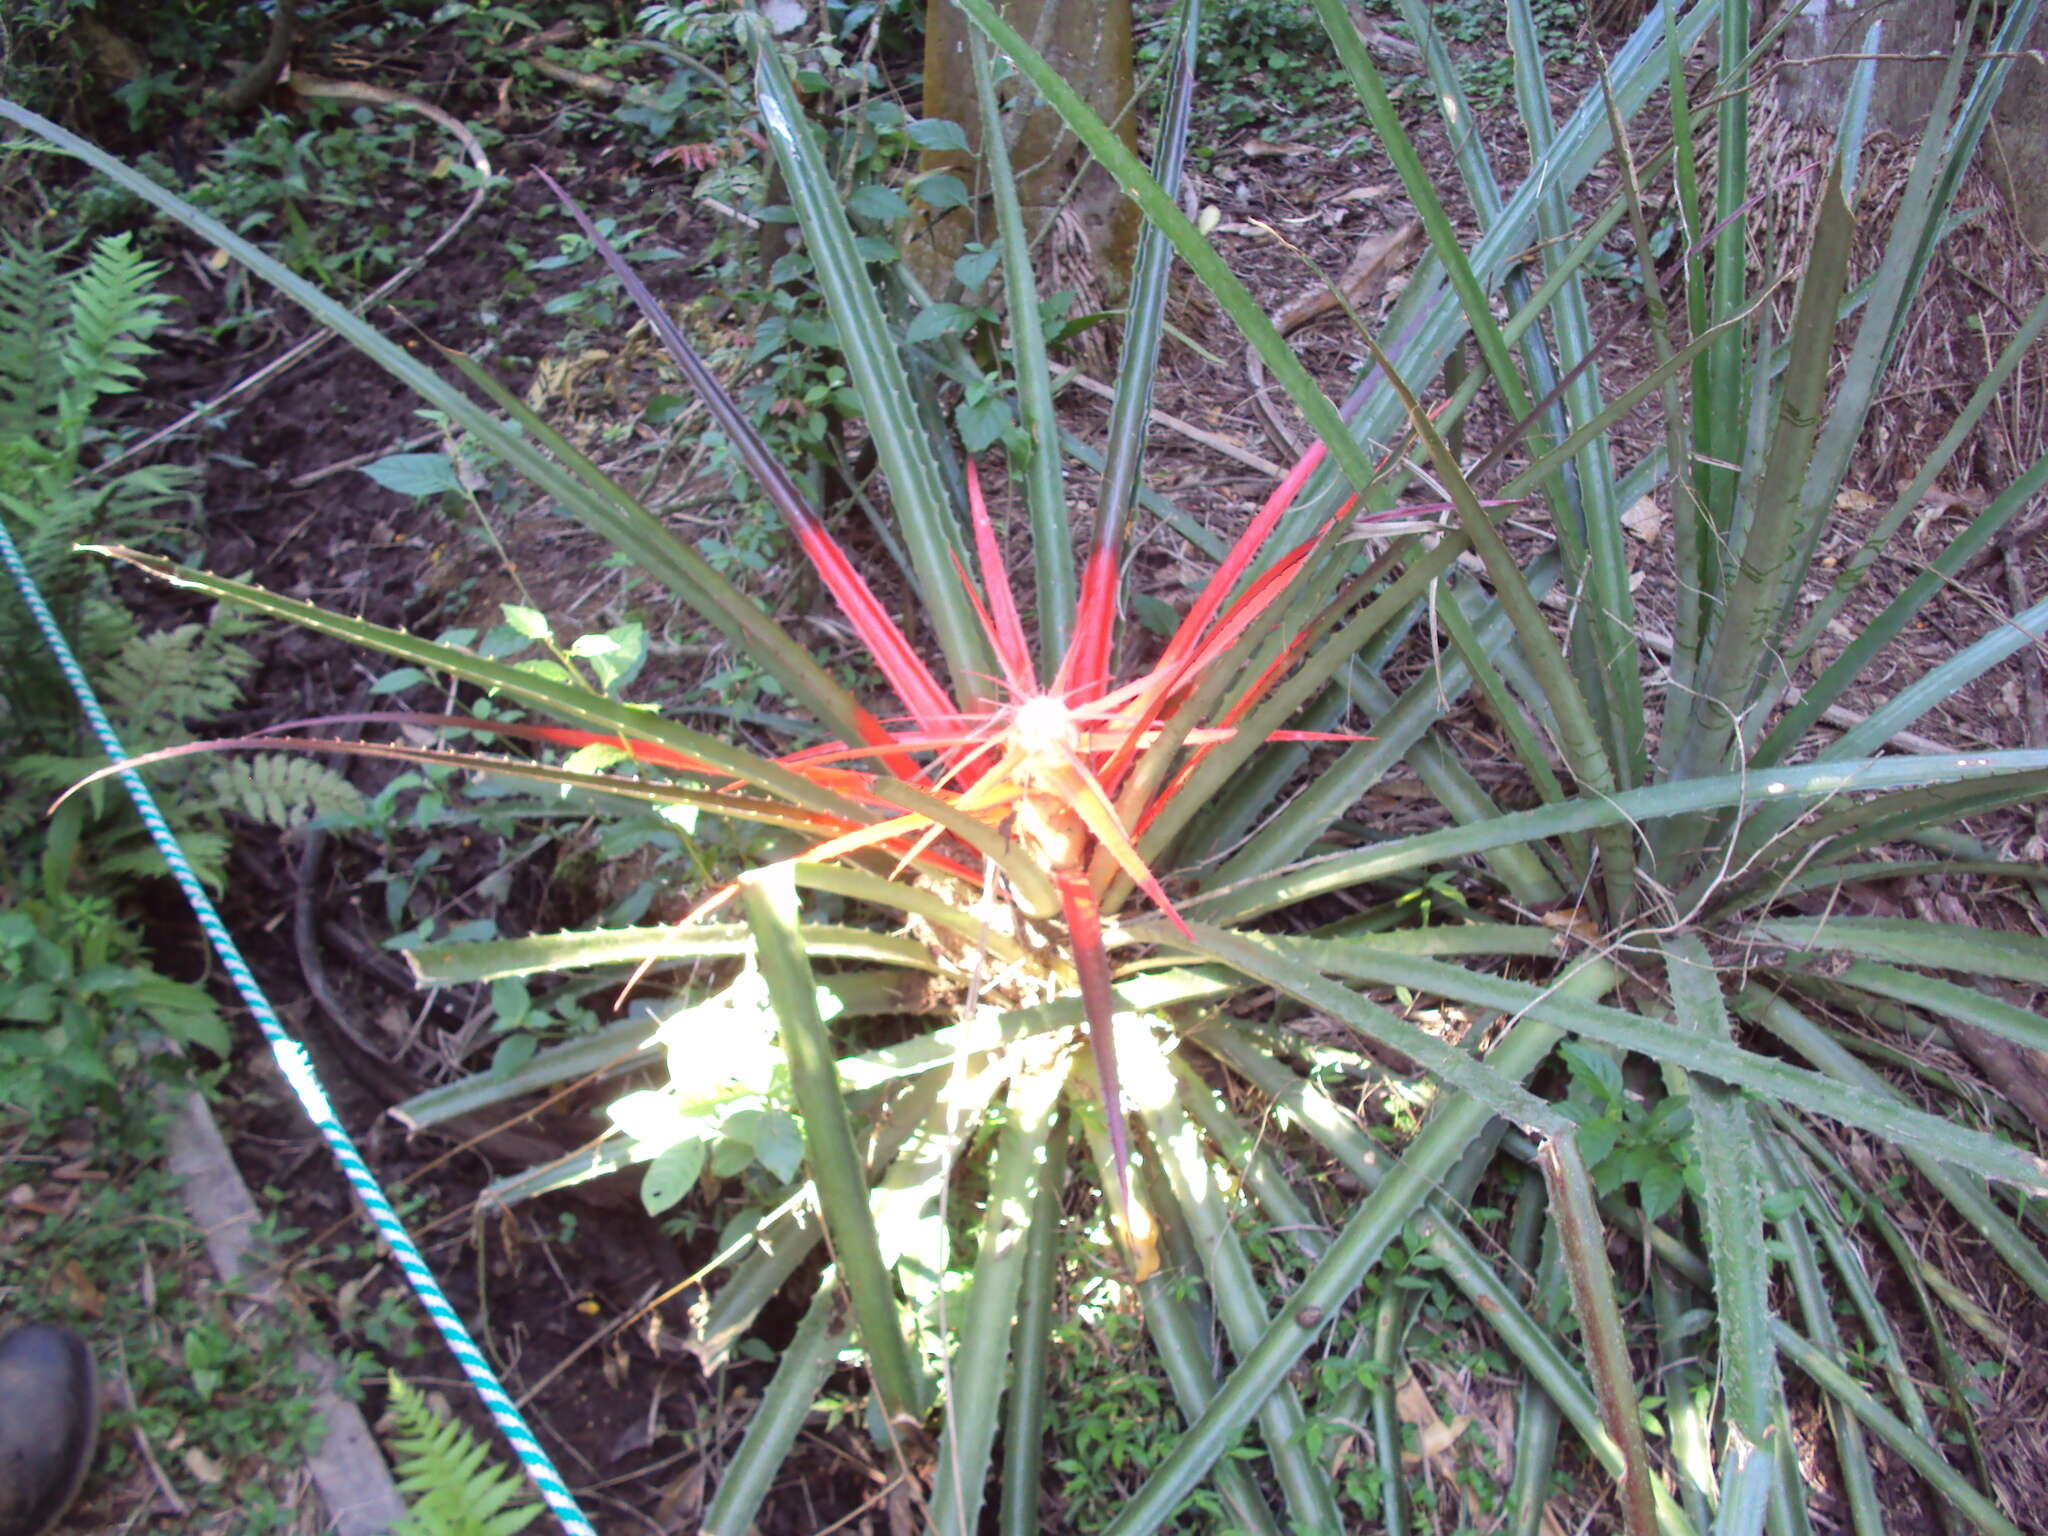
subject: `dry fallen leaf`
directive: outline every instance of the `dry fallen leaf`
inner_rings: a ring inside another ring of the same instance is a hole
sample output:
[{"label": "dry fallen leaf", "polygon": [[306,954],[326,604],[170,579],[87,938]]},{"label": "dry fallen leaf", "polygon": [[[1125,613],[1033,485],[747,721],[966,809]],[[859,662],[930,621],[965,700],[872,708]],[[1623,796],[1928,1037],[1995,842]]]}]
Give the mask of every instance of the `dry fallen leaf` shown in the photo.
[{"label": "dry fallen leaf", "polygon": [[60,1267],[57,1277],[70,1303],[87,1316],[98,1319],[104,1312],[105,1295],[75,1258],[67,1261]]},{"label": "dry fallen leaf", "polygon": [[1646,543],[1653,542],[1661,532],[1665,515],[1652,496],[1645,494],[1621,514],[1621,522],[1628,532]]},{"label": "dry fallen leaf", "polygon": [[[1420,1382],[1411,1374],[1402,1381],[1397,1390],[1396,1407],[1400,1418],[1417,1429],[1419,1451],[1404,1453],[1403,1460],[1410,1463],[1439,1460],[1446,1454],[1473,1421],[1471,1414],[1461,1414],[1447,1424],[1437,1414]],[[1448,1476],[1455,1468],[1441,1468]]]},{"label": "dry fallen leaf", "polygon": [[1539,920],[1544,926],[1590,944],[1598,940],[1600,933],[1598,925],[1583,915],[1579,909],[1569,909],[1539,913]]},{"label": "dry fallen leaf", "polygon": [[1269,141],[1262,138],[1253,138],[1242,147],[1241,153],[1250,158],[1309,156],[1318,153],[1317,147],[1302,141]]}]

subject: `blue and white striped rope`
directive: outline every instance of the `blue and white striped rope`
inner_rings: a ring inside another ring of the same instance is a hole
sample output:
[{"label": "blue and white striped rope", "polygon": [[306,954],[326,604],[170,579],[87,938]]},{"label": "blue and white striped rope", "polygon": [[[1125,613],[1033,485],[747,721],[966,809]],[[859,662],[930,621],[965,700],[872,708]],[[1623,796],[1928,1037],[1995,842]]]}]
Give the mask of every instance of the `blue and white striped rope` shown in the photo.
[{"label": "blue and white striped rope", "polygon": [[[430,1317],[568,1536],[596,1536],[576,1500],[441,1289],[408,1231],[338,1118],[303,1046],[285,1031],[141,777],[131,768],[118,775],[223,965],[262,1030],[279,1065]],[[7,567],[101,745],[114,762],[127,761],[124,749],[6,528],[0,522],[0,562]]]}]

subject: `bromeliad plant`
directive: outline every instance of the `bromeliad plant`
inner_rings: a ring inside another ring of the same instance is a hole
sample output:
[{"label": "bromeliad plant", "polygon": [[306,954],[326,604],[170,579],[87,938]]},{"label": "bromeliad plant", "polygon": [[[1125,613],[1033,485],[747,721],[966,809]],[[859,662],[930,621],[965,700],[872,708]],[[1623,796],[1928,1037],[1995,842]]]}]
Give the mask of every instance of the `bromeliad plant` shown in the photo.
[{"label": "bromeliad plant", "polygon": [[[169,579],[432,667],[562,722],[498,726],[581,754],[519,771],[561,788],[764,822],[788,831],[792,856],[737,879],[745,921],[427,947],[414,958],[433,981],[746,956],[751,967],[721,993],[405,1108],[414,1122],[666,1049],[672,1083],[614,1106],[622,1132],[583,1171],[647,1161],[650,1198],[677,1198],[738,1105],[789,1196],[747,1235],[693,1345],[717,1362],[825,1238],[832,1259],[703,1521],[707,1531],[745,1530],[849,1343],[873,1379],[876,1435],[917,1475],[931,1526],[971,1532],[992,1492],[1006,1532],[1040,1529],[1047,1328],[1071,1152],[1091,1158],[1187,1429],[1110,1528],[1155,1531],[1197,1494],[1246,1531],[1411,1528],[1395,1394],[1411,1317],[1387,1266],[1427,1256],[1525,1374],[1508,1510],[1536,1530],[1564,1424],[1613,1480],[1614,1525],[1632,1532],[1802,1532],[1812,1497],[1791,1437],[1787,1361],[1825,1398],[1848,1518],[1859,1534],[1884,1530],[1871,1437],[1923,1477],[1931,1506],[2002,1533],[1990,1446],[1964,1471],[1939,1452],[1945,1427],[1972,1433],[1954,1309],[1885,1310],[1844,1210],[1903,1254],[1904,1237],[1811,1126],[1819,1116],[1907,1164],[2044,1304],[2048,1259],[2004,1191],[2048,1186],[2038,1148],[1919,1109],[1844,1049],[1844,1034],[1956,1021],[2040,1049],[2048,1022],[1976,981],[2048,986],[2036,940],[1849,915],[1870,878],[2023,875],[1946,826],[2048,789],[2048,752],[1882,755],[1925,710],[2048,631],[2048,603],[2008,617],[1833,740],[1815,736],[1821,714],[2048,478],[2037,460],[1827,668],[1813,646],[2048,322],[2038,309],[1849,568],[1807,609],[1816,554],[1977,139],[2039,0],[2020,0],[1974,73],[1959,50],[1871,278],[1849,286],[1864,70],[1799,271],[1751,273],[1743,237],[1750,82],[1772,36],[1751,37],[1746,0],[1661,3],[1566,122],[1554,121],[1529,0],[1507,5],[1530,175],[1499,185],[1421,0],[1401,0],[1442,101],[1480,237],[1463,244],[1340,0],[1313,2],[1432,243],[1344,411],[1322,395],[1173,195],[1191,82],[1184,68],[1148,171],[984,0],[959,0],[988,46],[1060,112],[1148,215],[1089,561],[1074,580],[1062,433],[1000,131],[984,134],[1003,247],[1039,650],[1013,598],[992,516],[921,410],[941,379],[987,388],[972,358],[901,338],[923,295],[875,288],[775,50],[761,39],[758,105],[889,487],[903,569],[941,663],[930,668],[734,413],[720,416],[895,691],[903,714],[880,717],[500,385],[455,358],[510,424],[210,223],[179,213],[329,322],[771,669],[834,742],[769,759],[596,692],[136,556]],[[1322,441],[1239,538],[1157,662],[1117,678],[1116,569],[1133,507],[1170,250],[1213,292]],[[1642,294],[1656,366],[1609,394],[1585,274],[1618,226],[1650,250],[1645,188],[1666,183],[1681,229],[1674,291]],[[1642,642],[1620,513],[1649,494],[1667,509],[1678,589],[1669,665]],[[1441,724],[1469,694],[1513,750],[1540,804],[1504,812],[1453,754]],[[1361,1122],[1348,1083],[1385,1084],[1393,1052],[1434,1080],[1428,1116],[1397,1159]],[[1353,497],[1377,513],[1427,476],[1453,515],[1436,541],[1404,534],[1377,557],[1339,532]],[[1403,761],[1442,807],[1435,829],[1381,838],[1354,809]],[[1638,1237],[1653,1328],[1626,1329],[1602,1224]],[[1445,441],[1484,389],[1517,428],[1475,464]],[[1342,1206],[1286,1174],[1273,1146],[1341,1165],[1366,1193]],[[1399,643],[1427,625],[1444,650],[1404,692],[1381,680]],[[1625,467],[1615,424],[1646,400],[1662,413],[1662,448]],[[883,929],[809,919],[799,888],[895,914]],[[780,1085],[801,1119],[803,1176],[770,1145]],[[1635,1383],[1657,1356],[1664,1456],[1652,1461]],[[1626,132],[1661,88],[1669,149],[1638,158]],[[1425,410],[1421,389],[1471,337],[1482,363]],[[1239,1228],[1284,1234],[1293,1265],[1255,1273]],[[1544,548],[1511,545],[1495,521],[1506,504],[1542,520]],[[936,1016],[925,1034],[879,1046],[860,1020]],[[1908,1334],[1942,1363],[1938,1398],[1905,1366]],[[1617,191],[1588,215],[1569,200],[1607,162]],[[1467,1213],[1482,1188],[1511,1211],[1498,1238]],[[1720,62],[1702,90],[1686,61],[1711,26]],[[722,392],[671,335],[676,361],[721,413]],[[1541,602],[1553,587],[1572,597],[1562,643]],[[993,1124],[986,1180],[955,1176]],[[1710,1328],[1721,1388],[1698,1367]]]}]

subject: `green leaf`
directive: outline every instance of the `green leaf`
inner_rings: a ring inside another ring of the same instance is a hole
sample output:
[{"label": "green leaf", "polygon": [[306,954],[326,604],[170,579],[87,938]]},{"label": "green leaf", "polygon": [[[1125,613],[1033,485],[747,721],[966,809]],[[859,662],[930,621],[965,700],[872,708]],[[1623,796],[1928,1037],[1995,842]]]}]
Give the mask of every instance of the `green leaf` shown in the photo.
[{"label": "green leaf", "polygon": [[1770,919],[1756,923],[1747,931],[1754,941],[1805,951],[1844,953],[1866,959],[1901,965],[1942,968],[1979,976],[1995,976],[2036,985],[2048,985],[2048,940],[2031,933],[1993,931],[1922,920],[1904,919],[1827,917]]},{"label": "green leaf", "polygon": [[944,119],[923,119],[906,122],[904,132],[922,149],[933,152],[969,152],[970,146],[963,128],[957,123]]},{"label": "green leaf", "polygon": [[967,251],[955,260],[953,271],[955,278],[966,288],[971,291],[980,289],[1001,259],[1001,241],[988,246],[970,246]]},{"label": "green leaf", "polygon": [[956,409],[955,420],[964,446],[970,454],[977,455],[984,452],[1001,438],[1013,420],[1009,406],[1000,394],[990,393],[978,400],[966,400]]},{"label": "green leaf", "polygon": [[[602,965],[632,965],[749,954],[754,947],[750,928],[746,924],[702,924],[691,927],[657,926],[565,932],[510,939],[428,944],[405,952],[421,980],[448,984]],[[914,940],[836,925],[807,925],[803,931],[807,951],[820,956],[937,968],[928,950]]]},{"label": "green leaf", "polygon": [[[1689,1097],[1697,1102],[1699,1150],[1704,1178],[1703,1216],[1722,1330],[1722,1351],[1733,1423],[1753,1444],[1763,1445],[1783,1394],[1770,1344],[1769,1268],[1764,1249],[1762,1165],[1749,1106],[1726,1083],[1705,1076],[1685,1079]],[[1706,947],[1696,934],[1679,934],[1666,941],[1666,972],[1678,1030],[1732,1049],[1732,1033],[1719,977]]]},{"label": "green leaf", "polygon": [[[1610,1105],[1623,1102],[1623,1084],[1620,1066],[1611,1052],[1577,1042],[1566,1042],[1559,1047],[1559,1054],[1566,1062],[1574,1077],[1591,1084]],[[1598,1162],[1600,1157],[1588,1151],[1584,1154],[1590,1162]]]},{"label": "green leaf", "polygon": [[1399,872],[1458,859],[1496,847],[1629,821],[1642,822],[1697,810],[1806,800],[1844,793],[1908,788],[2048,770],[2048,751],[2012,751],[1958,758],[1923,756],[1871,758],[1805,765],[1761,775],[1745,773],[1651,785],[1607,798],[1577,799],[1463,826],[1422,833],[1315,860],[1183,903],[1213,921],[1239,921],[1331,891],[1345,889]]},{"label": "green leaf", "polygon": [[1078,596],[1047,344],[1025,221],[986,44],[978,33],[970,33],[968,43],[983,122],[982,137],[1004,257],[1004,285],[1011,337],[1011,361],[1024,446],[1010,448],[1013,477],[1024,481],[1029,518],[1042,679],[1049,680],[1066,654]]},{"label": "green leaf", "polygon": [[506,624],[522,637],[534,641],[544,641],[551,638],[551,627],[545,615],[533,608],[504,602],[501,607]]},{"label": "green leaf", "polygon": [[697,1182],[703,1170],[706,1154],[705,1142],[697,1136],[675,1143],[659,1155],[648,1166],[642,1178],[641,1195],[644,1208],[650,1216],[659,1216],[686,1198]]},{"label": "green leaf", "polygon": [[[1254,1347],[1237,1355],[1238,1364],[1107,1531],[1107,1536],[1128,1536],[1159,1529],[1238,1442],[1246,1424],[1322,1336],[1320,1329],[1302,1324],[1305,1317],[1329,1315],[1348,1304],[1361,1283],[1490,1119],[1492,1111],[1461,1094],[1441,1100],[1431,1120],[1373,1193],[1353,1208],[1342,1231]],[[1556,1031],[1524,1017],[1496,1043],[1483,1061],[1490,1079],[1518,1084],[1534,1070],[1556,1041]]]},{"label": "green leaf", "polygon": [[947,302],[940,302],[927,307],[914,317],[906,328],[905,337],[908,343],[917,344],[965,331],[980,319],[980,311],[968,306]]},{"label": "green leaf", "polygon": [[966,206],[970,200],[967,187],[958,177],[947,173],[938,173],[921,178],[914,186],[916,198],[931,208],[942,210]]},{"label": "green leaf", "polygon": [[1189,935],[1169,941],[1282,991],[1322,1013],[1344,1021],[1388,1047],[1409,1056],[1498,1115],[1542,1135],[1556,1135],[1569,1125],[1555,1109],[1516,1084],[1502,1079],[1481,1062],[1326,977],[1312,960],[1316,949],[1268,935],[1240,933],[1191,922]]},{"label": "green leaf", "polygon": [[[994,657],[957,571],[968,552],[938,459],[869,271],[855,250],[840,193],[774,45],[756,25],[754,32],[756,96],[760,119],[801,220],[807,247],[817,266],[817,281],[843,340],[845,365],[861,400],[868,435],[886,479],[923,608],[945,660],[955,693],[965,702],[993,696]],[[849,1286],[859,1295],[858,1277],[849,1275]]]},{"label": "green leaf", "polygon": [[754,1528],[754,1516],[783,1471],[795,1442],[849,1339],[845,1318],[845,1292],[834,1271],[828,1270],[795,1335],[783,1352],[774,1375],[732,1460],[722,1468],[717,1490],[702,1519],[703,1536],[744,1536]]},{"label": "green leaf", "polygon": [[909,206],[902,194],[894,188],[876,183],[867,183],[855,189],[846,204],[849,212],[888,223],[908,215]]},{"label": "green leaf", "polygon": [[[555,433],[546,438],[548,453],[502,423],[428,365],[227,227],[77,136],[12,102],[0,99],[0,116],[50,141],[230,255],[350,343],[368,359],[453,420],[486,451],[512,467],[698,611],[735,645],[750,651],[798,696],[851,740],[859,711],[844,689],[754,603]],[[501,386],[492,397],[530,431],[541,423]],[[481,384],[490,377],[459,356],[454,361]]]},{"label": "green leaf", "polygon": [[802,1167],[804,1148],[802,1133],[794,1118],[785,1112],[772,1108],[763,1112],[754,1129],[752,1141],[755,1160],[782,1181],[793,1179]]},{"label": "green leaf", "polygon": [[887,1267],[879,1249],[867,1178],[835,1067],[833,1044],[816,1005],[816,985],[798,919],[793,871],[787,863],[749,872],[741,881],[744,902],[779,1023],[792,1091],[804,1121],[807,1159],[817,1191],[819,1208],[852,1297],[856,1324],[884,1412],[920,1418],[925,1395],[923,1379],[902,1328]]},{"label": "green leaf", "polygon": [[1097,161],[1172,241],[1179,254],[1252,343],[1269,372],[1303,413],[1355,489],[1362,491],[1375,483],[1374,463],[1354,439],[1337,410],[1240,279],[1119,136],[1094,113],[1062,75],[1009,24],[989,0],[955,0],[958,5],[1080,138]]},{"label": "green leaf", "polygon": [[1658,1162],[1648,1169],[1638,1183],[1638,1197],[1646,1221],[1656,1222],[1674,1208],[1686,1190],[1683,1171],[1677,1164],[1666,1159]]},{"label": "green leaf", "polygon": [[380,459],[361,467],[361,472],[388,490],[411,497],[425,497],[462,490],[461,480],[449,455],[442,453],[397,453]]},{"label": "green leaf", "polygon": [[[1258,946],[1284,956],[1300,969],[1411,989],[1445,999],[1545,1020],[1563,1029],[1866,1129],[1884,1138],[2022,1188],[2048,1188],[2048,1162],[1999,1139],[1857,1087],[1836,1082],[1720,1040],[1681,1031],[1628,1010],[1585,1003],[1555,994],[1554,990],[1412,955],[1388,953],[1369,959],[1362,944],[1336,949],[1315,940],[1259,935]],[[1388,1037],[1388,1041],[1434,1070],[1437,1062]],[[1303,996],[1310,1005],[1340,1018],[1349,1013]],[[1339,997],[1356,995],[1329,983]],[[1200,943],[1205,929],[1192,925]]]}]

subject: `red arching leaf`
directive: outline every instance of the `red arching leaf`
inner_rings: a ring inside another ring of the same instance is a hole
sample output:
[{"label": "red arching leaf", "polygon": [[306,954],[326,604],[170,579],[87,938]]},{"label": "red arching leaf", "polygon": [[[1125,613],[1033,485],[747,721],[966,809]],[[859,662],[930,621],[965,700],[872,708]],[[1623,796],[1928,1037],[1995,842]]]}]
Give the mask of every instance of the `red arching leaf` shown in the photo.
[{"label": "red arching leaf", "polygon": [[1077,615],[1067,655],[1059,671],[1054,689],[1078,704],[1099,698],[1109,686],[1110,659],[1117,613],[1118,562],[1115,550],[1100,544],[1086,563],[1081,582]]},{"label": "red arching leaf", "polygon": [[988,595],[989,614],[984,614],[984,623],[1012,691],[1019,696],[1035,691],[1035,670],[1001,549],[996,539],[975,464],[971,458],[966,461],[966,481],[976,554]]},{"label": "red arching leaf", "polygon": [[1202,590],[1160,658],[1157,670],[1162,671],[1191,651],[1279,521],[1322,460],[1327,450],[1317,441],[1306,452],[1243,531],[1232,550]]},{"label": "red arching leaf", "polygon": [[[845,556],[766,443],[639,276],[573,198],[544,169],[537,172],[567,210],[632,299],[757,482],[781,514],[904,704],[923,723],[951,714],[954,705]],[[864,738],[880,745],[888,735],[864,713],[855,720]],[[892,763],[892,771],[908,778],[908,760]]]},{"label": "red arching leaf", "polygon": [[1077,757],[1070,757],[1071,784],[1064,786],[1069,792],[1068,803],[1101,847],[1108,851],[1119,866],[1184,934],[1187,930],[1184,922],[1125,831],[1112,803],[1095,777]]},{"label": "red arching leaf", "polygon": [[1128,1129],[1123,1111],[1115,1051],[1113,1024],[1115,1009],[1109,965],[1103,943],[1101,917],[1096,895],[1083,869],[1065,868],[1053,872],[1066,924],[1091,1045],[1103,1091],[1105,1117],[1121,1195],[1126,1209],[1130,1198]]},{"label": "red arching leaf", "polygon": [[942,688],[819,519],[804,508],[802,517],[791,517],[792,531],[841,609],[903,703],[924,728],[933,729],[939,722],[957,717],[957,706]]}]

